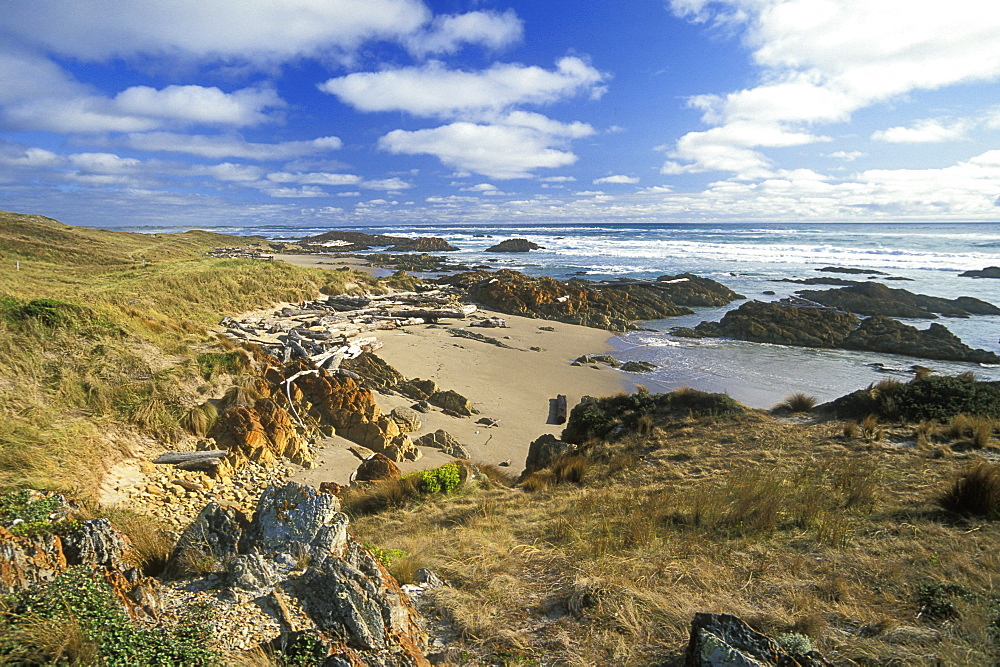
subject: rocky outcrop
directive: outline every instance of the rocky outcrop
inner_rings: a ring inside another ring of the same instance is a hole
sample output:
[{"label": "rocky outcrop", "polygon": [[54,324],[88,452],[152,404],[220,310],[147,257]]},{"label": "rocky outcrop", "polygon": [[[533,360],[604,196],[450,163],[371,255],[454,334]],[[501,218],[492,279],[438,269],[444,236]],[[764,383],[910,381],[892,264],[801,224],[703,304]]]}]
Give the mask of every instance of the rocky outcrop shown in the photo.
[{"label": "rocky outcrop", "polygon": [[418,446],[435,448],[450,456],[461,459],[469,460],[471,456],[465,447],[446,431],[441,428],[431,433],[426,434],[417,439],[415,444]]},{"label": "rocky outcrop", "polygon": [[447,252],[461,250],[453,246],[444,239],[439,237],[420,237],[398,242],[387,250],[390,252]]},{"label": "rocky outcrop", "polygon": [[960,277],[983,278],[1000,279],[1000,267],[991,266],[978,270],[969,270],[959,274]]},{"label": "rocky outcrop", "polygon": [[[654,284],[664,296],[670,299],[673,303],[684,306],[697,307],[711,307],[727,305],[733,301],[743,299],[744,297],[718,282],[689,273],[659,276]],[[609,287],[615,284],[610,282]]]},{"label": "rocky outcrop", "polygon": [[547,277],[529,277],[513,270],[502,270],[494,273],[482,271],[462,273],[442,279],[450,284],[466,286],[468,299],[504,313],[549,319],[616,331],[623,331],[636,328],[634,322],[693,313],[690,308],[674,303],[672,293],[685,287],[663,282],[597,284],[578,280],[563,282]]},{"label": "rocky outcrop", "polygon": [[299,245],[304,248],[315,251],[324,250],[336,250],[342,252],[353,252],[359,250],[366,250],[373,246],[387,246],[399,243],[404,243],[411,240],[405,237],[382,235],[374,235],[361,232],[351,231],[332,230],[315,236],[305,237],[299,241]]},{"label": "rocky outcrop", "polygon": [[773,639],[754,630],[738,617],[727,614],[697,613],[692,623],[690,638],[684,662],[685,667],[824,667],[830,664],[817,652],[812,649],[804,653],[791,652]]},{"label": "rocky outcrop", "polygon": [[380,391],[388,391],[405,380],[404,376],[380,357],[370,352],[365,352],[353,359],[346,359],[341,362],[340,368],[355,373],[359,376],[359,384],[365,388]]},{"label": "rocky outcrop", "polygon": [[907,355],[926,359],[953,360],[993,364],[1000,363],[1000,356],[992,352],[970,348],[944,326],[932,322],[927,330],[920,330],[886,317],[872,317],[867,319],[841,344],[842,348]]},{"label": "rocky outcrop", "polygon": [[410,408],[402,407],[397,407],[392,410],[390,415],[396,422],[402,432],[409,433],[419,431],[422,426],[420,415],[417,411]]},{"label": "rocky outcrop", "polygon": [[446,412],[462,416],[470,416],[478,413],[469,400],[464,396],[452,390],[438,390],[428,396],[426,400],[431,404],[440,408]]},{"label": "rocky outcrop", "polygon": [[550,434],[543,434],[529,445],[529,449],[525,463],[525,467],[521,475],[522,479],[533,473],[546,468],[559,459],[577,452],[577,445],[561,440]]},{"label": "rocky outcrop", "polygon": [[989,303],[972,297],[962,297],[951,299],[916,294],[903,289],[894,289],[880,283],[862,283],[842,288],[826,290],[802,290],[797,293],[801,297],[826,306],[840,309],[860,315],[911,318],[934,318],[938,315],[949,317],[967,317],[974,314],[985,315],[1000,315],[1000,308]]},{"label": "rocky outcrop", "polygon": [[514,238],[505,240],[486,249],[486,252],[497,252],[520,253],[528,252],[532,250],[544,249],[537,244],[522,238]]},{"label": "rocky outcrop", "polygon": [[[341,512],[338,498],[292,482],[267,488],[261,496],[252,522],[221,507],[209,505],[180,539],[185,543],[196,543],[207,535],[218,545],[223,576],[213,575],[211,579],[181,580],[174,585],[180,589],[208,589],[216,592],[215,605],[224,609],[253,598],[261,608],[274,609],[281,622],[260,639],[270,646],[290,646],[299,635],[307,634],[324,652],[316,658],[325,665],[405,665],[419,667],[429,665],[423,654],[426,642],[412,604],[382,564],[347,532],[348,518]],[[221,618],[238,619],[239,615],[220,613]],[[217,632],[224,635],[231,629],[219,626]],[[227,535],[227,525],[236,531]]]},{"label": "rocky outcrop", "polygon": [[873,317],[862,320],[854,314],[831,308],[796,305],[779,302],[765,303],[753,301],[745,303],[735,310],[727,313],[720,322],[702,322],[693,329],[673,329],[672,334],[684,337],[725,337],[756,342],[808,347],[849,349],[914,356],[923,358],[980,363],[1000,363],[1000,357],[993,352],[970,348],[943,326],[935,323],[926,330],[921,330],[886,317]]}]

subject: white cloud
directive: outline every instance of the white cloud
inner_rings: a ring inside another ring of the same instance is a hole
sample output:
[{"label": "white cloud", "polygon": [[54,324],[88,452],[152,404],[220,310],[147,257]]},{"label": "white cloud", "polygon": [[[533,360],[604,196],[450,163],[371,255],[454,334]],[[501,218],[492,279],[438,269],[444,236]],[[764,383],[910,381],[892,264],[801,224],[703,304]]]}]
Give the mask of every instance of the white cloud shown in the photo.
[{"label": "white cloud", "polygon": [[848,162],[853,161],[865,155],[862,151],[835,151],[825,155],[825,157],[842,160]]},{"label": "white cloud", "polygon": [[35,147],[24,147],[0,142],[0,165],[7,167],[27,169],[47,168],[61,166],[65,163],[65,159],[51,151]]},{"label": "white cloud", "polygon": [[212,159],[231,158],[253,159],[265,161],[284,160],[340,149],[343,143],[338,137],[330,136],[311,140],[282,142],[273,144],[248,142],[241,137],[234,135],[190,135],[164,132],[130,133],[125,139],[126,145],[132,149],[148,152],[165,152],[184,153]]},{"label": "white cloud", "polygon": [[361,177],[356,175],[318,172],[304,173],[274,172],[267,175],[267,180],[278,183],[289,183],[332,186],[355,185],[361,182]]},{"label": "white cloud", "polygon": [[258,181],[261,177],[263,172],[260,168],[255,166],[230,163],[222,163],[217,165],[205,166],[197,166],[192,169],[192,173],[208,175],[217,180],[226,182],[243,183],[250,183]]},{"label": "white cloud", "polygon": [[260,188],[263,193],[275,198],[309,198],[326,197],[327,193],[319,187],[309,185],[305,185],[297,188],[283,187],[275,187],[263,185]]},{"label": "white cloud", "polygon": [[397,191],[409,189],[415,186],[397,177],[377,180],[366,180],[361,183],[362,187],[368,189],[390,191]]},{"label": "white cloud", "polygon": [[411,36],[406,42],[410,51],[419,56],[455,53],[465,44],[476,43],[498,50],[521,40],[523,36],[523,24],[512,9],[502,13],[487,11],[478,11],[457,15],[445,15],[436,17],[426,31]]},{"label": "white cloud", "polygon": [[200,0],[196,2],[164,2],[160,0],[131,0],[127,2],[80,2],[76,0],[5,0],[0,27],[11,36],[7,39],[38,45],[48,51],[88,61],[99,61],[143,55],[220,61],[279,62],[301,57],[350,51],[369,38],[403,40],[422,28],[431,19],[429,9],[419,0],[284,0],[280,2],[237,0]]},{"label": "white cloud", "polygon": [[441,62],[434,61],[422,66],[366,73],[356,73],[328,80],[318,86],[325,92],[335,95],[343,102],[363,111],[404,111],[418,116],[479,118],[482,114],[503,110],[515,105],[550,103],[583,93],[596,97],[604,92],[603,83],[605,76],[579,58],[566,56],[558,61],[555,70],[517,64],[497,64],[485,70],[474,72],[449,69]]},{"label": "white cloud", "polygon": [[870,138],[874,141],[879,141],[891,143],[937,143],[964,139],[969,128],[969,124],[961,121],[946,124],[941,121],[933,119],[927,119],[916,122],[912,127],[897,126],[874,132]]},{"label": "white cloud", "polygon": [[124,158],[108,153],[79,153],[68,156],[69,162],[85,173],[106,174],[134,173],[142,164],[140,160],[133,158]]},{"label": "white cloud", "polygon": [[435,155],[448,166],[498,179],[527,178],[536,168],[555,168],[573,164],[577,159],[577,155],[562,149],[569,140],[594,134],[592,126],[581,123],[562,124],[537,114],[514,112],[498,123],[489,125],[466,122],[457,122],[437,128],[412,131],[395,130],[382,137],[379,142],[379,147],[392,153]]},{"label": "white cloud", "polygon": [[597,185],[600,184],[636,184],[641,180],[637,177],[632,177],[625,175],[612,175],[610,176],[604,177],[593,180],[593,184]]},{"label": "white cloud", "polygon": [[[711,170],[734,171],[740,179],[766,177],[769,159],[749,149],[795,144],[775,142],[768,134],[784,135],[800,144],[825,139],[812,133],[813,125],[846,122],[858,110],[919,90],[933,90],[956,84],[1000,79],[1000,14],[990,0],[958,0],[946,9],[934,3],[909,3],[903,11],[896,0],[671,0],[670,6],[676,15],[700,22],[716,22],[745,29],[745,40],[762,69],[761,85],[725,95],[701,95],[690,98],[689,105],[703,111],[703,122],[717,126],[705,133],[681,137],[672,156],[676,160],[664,165],[664,174]],[[919,136],[906,128],[893,128],[878,139]],[[746,123],[757,132],[728,133],[729,128]],[[726,144],[741,155],[729,160],[719,151]],[[934,136],[933,128],[924,127],[920,137]]]},{"label": "white cloud", "polygon": [[488,183],[481,183],[476,185],[468,187],[462,188],[461,187],[461,191],[466,192],[471,192],[488,193],[495,192],[499,189],[492,184]]},{"label": "white cloud", "polygon": [[256,125],[270,120],[263,109],[286,106],[272,88],[249,88],[226,93],[216,87],[206,87],[194,85],[172,85],[160,90],[147,86],[135,86],[118,93],[113,100],[113,109],[127,115],[164,119],[185,124],[192,123],[238,126]]}]

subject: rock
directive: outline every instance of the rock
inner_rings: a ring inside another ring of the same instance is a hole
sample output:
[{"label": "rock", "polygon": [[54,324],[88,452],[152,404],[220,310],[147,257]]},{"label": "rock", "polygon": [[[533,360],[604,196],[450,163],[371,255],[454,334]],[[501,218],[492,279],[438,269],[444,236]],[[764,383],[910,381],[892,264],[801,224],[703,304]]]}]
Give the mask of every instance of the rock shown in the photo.
[{"label": "rock", "polygon": [[439,390],[430,395],[427,399],[431,404],[441,408],[446,411],[458,414],[464,416],[470,416],[479,412],[474,409],[468,399],[453,390]]},{"label": "rock", "polygon": [[355,373],[360,377],[359,385],[366,388],[381,391],[389,390],[405,380],[402,374],[378,356],[369,352],[364,352],[355,359],[344,359],[339,369]]},{"label": "rock", "polygon": [[414,239],[409,239],[398,242],[387,250],[390,252],[443,252],[458,251],[460,249],[448,243],[445,239],[438,237],[419,237]]},{"label": "rock", "polygon": [[334,495],[339,495],[343,491],[344,487],[339,484],[331,481],[321,482],[319,489],[319,493],[328,493]]},{"label": "rock", "polygon": [[344,555],[347,544],[347,516],[340,512],[340,502],[336,496],[317,492],[314,488],[288,481],[284,486],[268,485],[258,501],[254,517],[241,542],[240,549],[242,553],[256,552],[266,554],[282,553],[309,558],[313,564],[319,564],[330,558],[338,558]]},{"label": "rock", "polygon": [[411,240],[410,238],[385,235],[374,235],[361,232],[333,230],[315,236],[305,237],[299,241],[299,245],[308,248],[315,245],[316,249],[328,251],[334,249],[340,252],[353,252],[359,250],[366,250],[373,246],[387,246],[399,243],[405,243]]},{"label": "rock", "polygon": [[461,273],[441,279],[447,283],[468,287],[468,299],[504,313],[542,318],[616,331],[635,329],[634,321],[655,319],[692,313],[691,309],[672,301],[674,293],[680,299],[683,283],[654,282],[634,283],[596,283],[575,279],[566,283],[547,277],[529,277],[519,272],[505,269],[493,273],[482,271]]},{"label": "rock", "polygon": [[938,314],[949,317],[967,317],[972,314],[1000,315],[1000,308],[981,300],[970,297],[962,297],[955,299],[947,299],[916,294],[903,289],[892,289],[881,283],[862,283],[855,285],[831,290],[802,290],[797,293],[802,297],[821,304],[861,315],[912,318],[933,318]]},{"label": "rock", "polygon": [[943,326],[935,323],[924,331],[885,317],[872,317],[862,321],[856,315],[831,308],[797,305],[782,302],[766,303],[753,301],[742,304],[738,309],[728,312],[719,323],[702,322],[693,330],[673,329],[672,335],[719,336],[757,342],[823,348],[839,348],[908,355],[932,359],[989,363],[1000,363],[1000,356],[986,350],[974,350],[966,345]]},{"label": "rock", "polygon": [[1000,355],[981,349],[972,349],[942,325],[932,322],[927,330],[920,330],[887,317],[872,317],[867,319],[841,344],[842,348],[907,355],[929,359],[960,361],[991,364],[1000,364]]},{"label": "rock", "polygon": [[414,378],[399,383],[395,388],[399,393],[403,395],[418,401],[423,401],[437,391],[437,384],[432,380],[425,380],[418,378]]},{"label": "rock", "polygon": [[358,445],[348,447],[348,450],[356,456],[362,461],[366,460],[373,456],[376,453],[374,451],[365,447]]},{"label": "rock", "polygon": [[376,481],[392,479],[397,479],[401,476],[401,472],[394,462],[384,455],[379,453],[375,453],[368,459],[362,462],[357,469],[355,479],[358,481]]},{"label": "rock", "polygon": [[421,428],[422,424],[419,413],[414,409],[403,407],[398,407],[393,409],[390,414],[391,418],[397,422],[401,431],[406,432],[416,432]]},{"label": "rock", "polygon": [[816,269],[816,271],[823,272],[862,275],[888,275],[885,273],[877,270],[856,268],[848,267],[829,266]]},{"label": "rock", "polygon": [[453,457],[467,460],[471,458],[469,453],[464,446],[459,443],[454,437],[444,430],[438,428],[438,430],[420,437],[415,443],[418,446],[436,448]]},{"label": "rock", "polygon": [[417,584],[423,584],[428,588],[433,588],[447,585],[447,582],[435,572],[427,568],[419,568],[414,572],[413,579]]},{"label": "rock", "polygon": [[690,638],[685,659],[685,667],[823,667],[829,664],[815,650],[805,654],[790,654],[773,639],[755,631],[738,617],[727,614],[697,613],[692,623]]},{"label": "rock", "polygon": [[14,535],[0,525],[0,593],[5,594],[13,593],[33,584],[50,581],[67,568],[66,558],[63,552],[60,538],[50,533],[44,533],[21,537]]},{"label": "rock", "polygon": [[522,253],[543,248],[539,245],[522,238],[515,238],[505,240],[486,249],[486,252],[499,252]]},{"label": "rock", "polygon": [[229,562],[226,582],[227,592],[237,597],[245,596],[256,598],[269,593],[279,579],[278,571],[274,564],[258,553],[235,555]]},{"label": "rock", "polygon": [[700,277],[690,273],[683,273],[672,276],[668,275],[658,276],[655,285],[664,296],[677,305],[696,307],[722,306],[744,297],[714,280]]},{"label": "rock", "polygon": [[654,371],[658,366],[650,362],[642,361],[627,361],[620,367],[620,371],[632,373],[645,373]]},{"label": "rock", "polygon": [[204,507],[193,522],[184,530],[170,558],[169,571],[181,572],[187,569],[187,561],[192,557],[206,556],[219,563],[227,562],[239,553],[239,545],[249,524],[244,514],[235,508],[224,506],[214,501]]},{"label": "rock", "polygon": [[431,411],[431,405],[425,400],[421,400],[411,406],[412,409],[418,412],[423,413],[427,413]]},{"label": "rock", "polygon": [[131,545],[127,537],[111,525],[107,518],[84,520],[79,530],[67,534],[62,537],[62,549],[68,565],[78,565],[85,564],[106,569],[129,569],[125,562],[125,557]]},{"label": "rock", "polygon": [[968,270],[958,275],[961,277],[984,278],[1000,279],[1000,267],[992,266],[979,270]]},{"label": "rock", "polygon": [[543,434],[529,445],[529,449],[525,463],[525,467],[521,475],[522,479],[533,473],[541,470],[547,467],[557,460],[578,451],[576,445],[557,439],[553,434]]}]

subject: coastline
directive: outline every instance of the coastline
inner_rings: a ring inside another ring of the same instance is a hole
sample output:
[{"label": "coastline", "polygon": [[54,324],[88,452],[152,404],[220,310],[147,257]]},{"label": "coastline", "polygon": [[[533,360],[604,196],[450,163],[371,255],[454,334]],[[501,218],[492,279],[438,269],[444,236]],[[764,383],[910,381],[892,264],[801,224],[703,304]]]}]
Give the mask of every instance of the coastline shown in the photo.
[{"label": "coastline", "polygon": [[[468,398],[479,414],[468,417],[452,417],[436,409],[420,415],[423,427],[411,436],[415,438],[442,428],[467,448],[474,463],[493,464],[510,461],[508,470],[515,475],[521,472],[530,443],[544,433],[559,434],[564,426],[548,423],[549,400],[565,393],[570,409],[585,395],[606,396],[625,389],[626,376],[612,367],[571,366],[572,361],[583,354],[599,354],[611,349],[609,332],[581,326],[479,310],[479,315],[504,318],[507,328],[479,329],[515,349],[509,349],[478,341],[452,336],[447,330],[464,326],[459,322],[437,325],[422,325],[378,333],[384,346],[376,353],[406,377],[434,380],[440,388],[454,390]],[[360,461],[346,449],[351,443],[339,437],[326,438],[315,454],[316,467],[295,472],[290,479],[304,483],[317,485],[325,480],[345,484]],[[453,460],[436,449],[423,447],[421,460],[398,464],[405,473],[430,468]],[[377,401],[384,414],[397,407],[409,407],[415,401],[398,395],[376,394]],[[475,422],[484,417],[499,421],[499,426],[487,427]]]}]

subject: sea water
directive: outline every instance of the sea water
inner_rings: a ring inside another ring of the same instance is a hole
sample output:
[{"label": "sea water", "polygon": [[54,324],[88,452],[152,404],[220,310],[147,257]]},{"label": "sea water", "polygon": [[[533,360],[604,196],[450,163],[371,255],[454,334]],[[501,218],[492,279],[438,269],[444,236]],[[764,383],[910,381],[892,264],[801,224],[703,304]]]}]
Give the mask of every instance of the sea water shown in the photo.
[{"label": "sea water", "polygon": [[[899,223],[895,224],[789,223],[607,223],[603,224],[503,225],[432,225],[361,228],[326,226],[292,228],[279,225],[215,230],[278,239],[296,239],[337,228],[407,236],[440,236],[462,250],[445,254],[456,262],[497,266],[562,279],[581,277],[593,280],[649,278],[688,272],[718,281],[749,299],[769,301],[789,296],[799,289],[829,289],[833,286],[809,286],[779,281],[822,276],[882,282],[890,287],[938,297],[973,296],[1000,306],[1000,280],[958,277],[962,271],[1000,265],[1000,223]],[[887,354],[799,348],[720,339],[687,339],[671,336],[668,329],[721,318],[725,312],[742,304],[742,299],[722,308],[701,308],[693,315],[641,323],[642,330],[615,336],[611,342],[616,358],[654,362],[659,367],[652,373],[629,375],[629,383],[660,392],[684,386],[727,393],[754,407],[770,407],[792,393],[803,392],[825,401],[887,378],[907,379],[910,365],[921,364],[943,375],[971,371],[981,379],[1000,380],[1000,368],[976,364],[941,362]],[[937,319],[970,346],[1000,353],[1000,316],[973,316],[967,319],[943,318]],[[485,249],[505,238],[526,238],[544,248],[521,254],[489,253]],[[827,266],[858,268],[873,272],[851,275],[816,271]],[[903,320],[924,330],[932,320]]]}]

